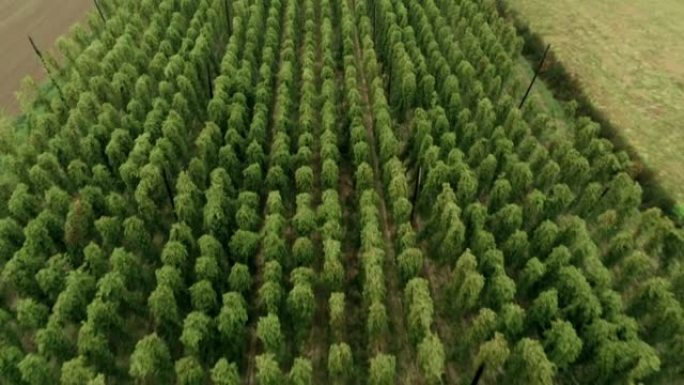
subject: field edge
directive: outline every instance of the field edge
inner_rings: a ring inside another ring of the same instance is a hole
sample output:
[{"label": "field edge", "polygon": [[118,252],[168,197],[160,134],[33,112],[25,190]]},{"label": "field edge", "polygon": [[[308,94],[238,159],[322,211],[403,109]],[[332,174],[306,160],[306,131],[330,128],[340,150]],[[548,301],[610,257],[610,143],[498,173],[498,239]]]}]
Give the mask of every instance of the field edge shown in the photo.
[{"label": "field edge", "polygon": [[[643,207],[658,207],[669,217],[679,225],[684,225],[684,202],[678,202],[673,195],[663,185],[652,168],[646,165],[639,153],[622,132],[620,127],[614,124],[607,115],[593,103],[582,86],[578,78],[572,75],[563,62],[556,57],[552,47],[546,60],[545,70],[540,73],[539,77],[557,100],[561,102],[576,102],[576,116],[587,116],[601,125],[601,136],[611,141],[618,151],[625,151],[637,166],[633,178],[638,181],[643,190]],[[497,1],[497,9],[502,17],[513,24],[518,34],[524,41],[522,55],[532,68],[536,67],[543,56],[547,43],[541,34],[533,30],[521,15],[505,1]]]}]

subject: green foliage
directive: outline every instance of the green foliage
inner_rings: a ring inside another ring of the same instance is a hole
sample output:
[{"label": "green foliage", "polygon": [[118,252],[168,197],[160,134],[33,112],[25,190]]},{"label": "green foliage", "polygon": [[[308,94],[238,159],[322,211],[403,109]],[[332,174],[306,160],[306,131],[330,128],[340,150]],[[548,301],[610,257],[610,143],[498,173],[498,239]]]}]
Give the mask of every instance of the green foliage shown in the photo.
[{"label": "green foliage", "polygon": [[256,357],[256,378],[259,385],[278,385],[282,383],[284,376],[279,367],[274,355],[270,353],[266,353]]},{"label": "green foliage", "polygon": [[529,309],[529,319],[530,323],[540,328],[545,329],[558,314],[559,310],[558,299],[558,293],[556,289],[551,289],[540,293],[536,299],[532,303]]},{"label": "green foliage", "polygon": [[600,302],[593,292],[589,283],[584,275],[573,265],[568,267],[564,267],[559,270],[557,283],[559,298],[559,304],[567,315],[568,319],[577,324],[582,324],[587,323],[602,314],[602,308]]},{"label": "green foliage", "polygon": [[149,381],[152,379],[156,379],[160,381],[168,381],[170,377],[172,366],[171,356],[168,348],[162,339],[153,333],[145,337],[138,341],[131,356],[131,361],[129,369],[129,374],[134,378],[140,381]]},{"label": "green foliage", "polygon": [[436,385],[442,383],[442,378],[445,368],[445,361],[446,357],[444,348],[441,341],[437,335],[429,333],[418,346],[417,353],[417,360],[424,377],[427,383]]},{"label": "green foliage", "polygon": [[554,383],[555,369],[553,365],[547,358],[541,345],[538,341],[528,338],[524,338],[516,344],[511,354],[506,367],[506,378],[510,378],[512,384],[550,385]]},{"label": "green foliage", "polygon": [[76,357],[63,363],[61,369],[60,384],[65,385],[75,385],[87,383],[95,377],[95,372],[87,363],[85,357],[81,356]]},{"label": "green foliage", "polygon": [[224,358],[222,358],[217,361],[215,365],[211,370],[211,379],[214,385],[238,385],[240,382],[240,378],[238,368],[235,363],[230,363]]},{"label": "green foliage", "polygon": [[196,259],[195,264],[195,275],[198,280],[206,280],[214,282],[218,280],[221,273],[220,268],[216,259],[211,257],[203,256]]},{"label": "green foliage", "polygon": [[390,385],[395,383],[396,371],[396,360],[394,356],[385,354],[378,354],[370,359],[369,383],[373,385]]},{"label": "green foliage", "polygon": [[93,277],[83,272],[75,270],[69,273],[66,280],[66,287],[59,295],[53,307],[53,314],[59,321],[74,321],[83,319],[87,305],[88,305],[90,296],[95,291],[95,281]]},{"label": "green foliage", "polygon": [[292,247],[292,252],[295,263],[299,266],[308,266],[312,264],[314,259],[314,247],[312,241],[307,237],[298,237],[295,241]]},{"label": "green foliage", "polygon": [[246,293],[250,288],[252,284],[252,279],[250,274],[249,269],[245,264],[237,263],[232,266],[228,279],[228,283],[231,290],[241,293]]},{"label": "green foliage", "polygon": [[311,167],[304,166],[296,170],[295,175],[295,182],[298,193],[307,192],[311,193],[313,188],[314,182],[314,173]]},{"label": "green foliage", "polygon": [[215,321],[217,329],[226,346],[230,346],[233,353],[241,351],[238,342],[242,340],[245,330],[245,326],[248,320],[248,313],[246,304],[244,298],[238,293],[234,292],[230,292],[223,295],[222,303],[222,307]]},{"label": "green foliage", "polygon": [[267,352],[278,355],[281,350],[283,342],[283,335],[282,337],[280,322],[276,314],[270,313],[266,316],[260,318],[257,324],[256,334]]},{"label": "green foliage", "polygon": [[474,308],[485,285],[485,279],[477,270],[477,260],[469,250],[466,250],[459,258],[453,270],[451,281],[449,288],[451,294],[450,299],[451,307],[457,311],[463,312]]},{"label": "green foliage", "polygon": [[385,305],[378,301],[373,301],[368,308],[367,328],[367,332],[371,341],[377,341],[388,331],[388,318]]},{"label": "green foliage", "polygon": [[290,384],[295,385],[311,385],[313,378],[313,370],[311,360],[304,358],[296,358],[288,375],[288,379]]},{"label": "green foliage", "polygon": [[38,385],[48,383],[53,376],[51,368],[45,358],[36,354],[30,353],[24,357],[18,365],[22,380],[29,385]]},{"label": "green foliage", "polygon": [[213,320],[209,316],[202,312],[198,311],[193,311],[187,315],[183,322],[182,332],[179,339],[189,354],[198,354],[205,351],[212,341],[214,330]]},{"label": "green foliage", "polygon": [[336,344],[331,344],[329,349],[327,366],[328,370],[328,376],[336,383],[343,383],[353,374],[353,357],[351,349],[346,343],[340,343]]},{"label": "green foliage", "polygon": [[210,281],[206,280],[199,280],[189,288],[192,306],[196,310],[207,313],[211,313],[213,309],[217,307],[217,295]]},{"label": "green foliage", "polygon": [[187,356],[175,361],[175,367],[176,377],[179,385],[201,385],[204,381],[204,371],[200,363],[194,356]]},{"label": "green foliage", "polygon": [[47,321],[49,313],[49,309],[43,304],[38,302],[31,298],[19,300],[17,304],[17,322],[24,327],[32,329],[37,329],[45,324]]},{"label": "green foliage", "polygon": [[39,270],[35,275],[35,281],[44,294],[52,300],[65,288],[66,276],[71,268],[70,263],[64,254],[56,254],[47,260],[46,266]]},{"label": "green foliage", "polygon": [[506,275],[505,271],[497,271],[489,280],[487,291],[487,301],[493,308],[498,309],[504,304],[513,301],[516,293],[516,286],[515,281]]},{"label": "green foliage", "polygon": [[287,305],[290,315],[294,321],[294,323],[306,329],[309,324],[310,326],[315,310],[315,300],[313,290],[311,285],[305,283],[303,284],[295,284],[295,285],[288,295],[287,300]]},{"label": "green foliage", "polygon": [[38,353],[46,357],[62,357],[70,352],[71,346],[70,342],[63,329],[63,325],[59,322],[51,319],[45,327],[37,331],[35,339],[38,347]]},{"label": "green foliage", "polygon": [[422,278],[414,278],[406,284],[404,291],[405,300],[404,303],[408,306],[407,317],[407,327],[411,338],[416,344],[430,333],[430,328],[433,322],[434,306],[430,294],[428,282]]},{"label": "green foliage", "polygon": [[148,299],[148,306],[151,314],[154,318],[156,324],[160,327],[167,325],[180,325],[181,321],[180,314],[173,290],[165,284],[159,283],[155,290],[150,295]]},{"label": "green foliage", "polygon": [[140,218],[134,216],[125,219],[123,224],[124,228],[124,237],[123,244],[127,250],[144,254],[150,253],[150,247],[152,242],[152,238],[144,223]]},{"label": "green foliage", "polygon": [[397,258],[398,263],[402,278],[405,282],[418,275],[422,271],[424,262],[424,258],[422,253],[420,249],[416,248],[408,248],[403,251]]},{"label": "green foliage", "polygon": [[323,244],[324,254],[323,279],[327,286],[332,290],[340,290],[342,287],[345,273],[344,268],[341,262],[341,243],[335,240],[326,240]]},{"label": "green foliage", "polygon": [[[381,385],[417,380],[429,385],[455,380],[445,364],[461,369],[459,380],[467,381],[480,364],[487,366],[481,382],[541,385],[561,381],[610,384],[671,383],[681,378],[684,347],[684,232],[652,199],[652,186],[639,186],[639,165],[601,134],[601,127],[587,117],[574,118],[576,106],[570,103],[563,119],[540,98],[518,109],[516,72],[523,43],[512,24],[500,17],[494,1],[389,0],[359,1],[144,0],[99,2],[107,22],[94,13],[57,43],[64,62],[45,57],[61,86],[22,91],[23,114],[16,122],[2,121],[0,137],[0,383],[101,385],[131,381],[137,384],[237,384],[246,379],[259,384],[366,383]],[[403,349],[412,354],[417,374],[405,366]],[[328,322],[328,338],[320,338],[320,323]],[[411,346],[400,346],[402,332]],[[455,333],[442,333],[446,323]]]},{"label": "green foliage", "polygon": [[307,235],[313,231],[316,227],[316,216],[311,207],[311,203],[312,197],[307,193],[298,194],[296,199],[297,205],[296,213],[292,219],[292,224],[299,235]]},{"label": "green foliage", "polygon": [[329,323],[332,330],[335,335],[339,337],[343,334],[346,318],[345,320],[346,310],[346,298],[344,293],[340,292],[331,293],[328,301],[329,307]]},{"label": "green foliage", "polygon": [[321,174],[320,176],[322,187],[328,189],[335,189],[338,187],[339,179],[339,168],[336,162],[332,159],[325,159],[322,164],[321,169]]},{"label": "green foliage", "polygon": [[238,230],[231,236],[229,244],[229,248],[232,254],[236,259],[237,262],[242,263],[246,263],[257,251],[261,237],[259,234],[250,231]]},{"label": "green foliage", "polygon": [[258,295],[259,304],[269,312],[277,313],[283,296],[283,290],[281,286],[278,282],[270,280],[266,282],[259,288]]},{"label": "green foliage", "polygon": [[547,355],[552,362],[560,369],[566,368],[578,358],[582,350],[582,341],[577,335],[571,323],[565,321],[557,320],[552,323],[550,328],[544,332],[544,344]]},{"label": "green foliage", "polygon": [[373,188],[373,171],[369,164],[363,161],[357,168],[355,175],[355,189],[359,191],[363,191],[367,189]]},{"label": "green foliage", "polygon": [[484,379],[488,379],[492,380],[496,379],[500,369],[504,366],[510,354],[510,350],[506,338],[501,334],[497,332],[494,337],[480,345],[474,361],[476,367],[484,363],[490,370],[485,371],[484,375]]}]

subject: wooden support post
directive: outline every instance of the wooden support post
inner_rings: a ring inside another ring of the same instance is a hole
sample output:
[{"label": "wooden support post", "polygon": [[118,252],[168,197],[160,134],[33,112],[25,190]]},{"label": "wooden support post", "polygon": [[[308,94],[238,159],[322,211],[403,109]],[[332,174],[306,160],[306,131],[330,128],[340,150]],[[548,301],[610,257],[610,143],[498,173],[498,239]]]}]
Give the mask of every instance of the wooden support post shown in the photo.
[{"label": "wooden support post", "polygon": [[393,99],[392,98],[392,87],[393,67],[391,61],[387,60],[388,76],[389,77],[388,84],[388,93],[387,97],[389,102],[391,103]]},{"label": "wooden support post", "polygon": [[57,90],[61,99],[65,106],[67,105],[66,100],[63,93],[61,88],[52,74],[48,66],[42,53],[37,46],[31,36],[28,36],[29,41],[34,51],[39,58],[43,67],[51,81]]},{"label": "wooden support post", "polygon": [[530,93],[533,86],[537,78],[543,67],[543,65],[545,61],[549,51],[550,51],[551,45],[549,44],[546,49],[540,62],[528,87],[526,92],[521,101],[518,107],[521,110],[523,106]]},{"label": "wooden support post", "polygon": [[98,1],[99,0],[93,0],[95,6],[100,16],[105,24],[106,24],[107,20],[101,7]]},{"label": "wooden support post", "polygon": [[228,31],[228,35],[232,34],[232,15],[231,11],[232,1],[230,0],[226,0],[225,3],[225,7],[227,21]]},{"label": "wooden support post", "polygon": [[376,1],[373,1],[373,33],[377,41],[377,6]]},{"label": "wooden support post", "polygon": [[419,164],[418,166],[418,170],[416,183],[414,189],[412,207],[411,215],[411,219],[412,223],[415,219],[415,216],[416,208],[418,197],[420,190],[421,181],[422,177],[422,168]]},{"label": "wooden support post", "polygon": [[471,383],[471,385],[477,385],[484,371],[485,365],[483,362],[478,369]]},{"label": "wooden support post", "polygon": [[169,174],[167,168],[163,167],[162,171],[165,187],[167,191],[168,197],[175,216],[177,221],[173,191],[171,186]]},{"label": "wooden support post", "polygon": [[208,86],[209,94],[209,99],[213,99],[214,92],[213,91],[213,87],[212,78],[213,72],[211,69],[212,63],[208,60],[206,67],[206,73]]}]

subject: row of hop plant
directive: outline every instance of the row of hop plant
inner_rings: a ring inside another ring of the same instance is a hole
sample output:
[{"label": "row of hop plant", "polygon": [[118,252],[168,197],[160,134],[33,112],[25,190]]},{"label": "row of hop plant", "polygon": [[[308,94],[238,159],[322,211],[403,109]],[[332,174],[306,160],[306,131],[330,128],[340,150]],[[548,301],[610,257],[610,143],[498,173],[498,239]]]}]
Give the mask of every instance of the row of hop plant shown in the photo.
[{"label": "row of hop plant", "polygon": [[[284,76],[280,79],[278,94],[281,98],[276,102],[282,117],[287,119],[298,114],[297,124],[275,125],[288,144],[290,136],[297,138],[290,164],[285,168],[291,176],[287,186],[294,186],[294,195],[289,189],[282,192],[295,197],[294,214],[288,222],[288,226],[293,227],[295,238],[291,247],[290,259],[283,261],[284,268],[290,270],[288,281],[291,287],[285,299],[285,318],[290,326],[289,331],[290,342],[296,355],[288,375],[290,382],[297,384],[311,383],[313,367],[310,359],[304,355],[309,337],[316,305],[313,287],[319,278],[313,268],[316,251],[313,241],[313,235],[316,228],[316,220],[313,208],[315,179],[312,167],[313,163],[314,129],[316,118],[313,94],[316,86],[314,68],[316,53],[316,45],[313,18],[313,1],[307,0],[298,8],[291,4],[290,9],[293,15],[299,12],[303,12],[305,23],[293,24],[292,41],[284,40],[285,60],[282,64],[280,73]],[[282,381],[283,376],[279,369],[260,375],[270,381]],[[296,105],[289,100],[299,95],[298,111]],[[283,357],[276,354],[276,361],[286,362]],[[294,73],[293,68],[302,68],[298,75]],[[298,57],[291,55],[295,51],[300,53]],[[283,145],[283,153],[290,150]],[[295,28],[301,27],[303,32]]]},{"label": "row of hop plant", "polygon": [[317,40],[314,22],[315,17],[313,0],[305,0],[298,11],[304,15],[298,26],[301,30],[297,37],[298,49],[297,66],[300,70],[296,77],[299,84],[292,84],[291,94],[299,96],[298,109],[296,105],[288,106],[291,110],[291,115],[297,115],[297,121],[290,129],[290,135],[297,138],[294,166],[295,213],[290,222],[297,237],[292,244],[292,260],[287,264],[290,269],[289,283],[291,288],[286,299],[286,312],[290,325],[290,338],[296,355],[287,377],[290,383],[303,385],[311,383],[313,379],[313,368],[311,359],[306,355],[310,348],[310,340],[316,304],[314,289],[319,280],[318,274],[314,269],[314,260],[318,251],[314,244],[314,234],[317,228],[316,217],[313,207],[316,196],[316,177],[313,170],[316,132],[315,127],[318,121],[317,112],[315,63],[317,59]]},{"label": "row of hop plant", "polygon": [[[409,199],[409,191],[406,167],[398,157],[402,151],[398,144],[400,142],[394,129],[397,122],[391,117],[390,106],[385,97],[382,79],[376,74],[372,81],[371,91],[372,111],[375,122],[374,128],[376,132],[378,151],[382,164],[381,172],[386,198],[390,205],[393,222],[396,228],[395,235],[395,248],[398,254],[396,262],[404,285],[404,307],[409,340],[415,349],[418,366],[426,383],[433,384],[441,383],[445,368],[446,356],[442,342],[434,327],[434,306],[428,281],[424,277],[424,258],[411,219],[413,207]],[[376,30],[376,36],[387,35],[386,39],[392,41],[392,32],[400,30],[392,2],[375,2],[375,7],[380,7],[380,14],[386,15],[384,32]],[[363,44],[366,60],[370,68],[377,67],[372,39],[364,39]],[[361,19],[361,24],[370,24],[370,20],[366,17]],[[402,44],[400,35],[394,44]]]},{"label": "row of hop plant", "polygon": [[[205,152],[229,171],[240,191],[234,212],[236,228],[226,234],[230,253],[238,259],[233,266],[229,277],[230,291],[223,295],[223,307],[217,319],[218,330],[231,348],[224,350],[225,354],[217,360],[211,372],[212,381],[217,384],[236,384],[241,382],[240,373],[250,338],[248,331],[250,297],[257,298],[261,308],[271,309],[278,306],[280,295],[279,279],[283,272],[278,262],[282,255],[271,255],[273,250],[266,242],[270,232],[282,225],[279,219],[284,207],[277,190],[264,199],[262,181],[263,169],[266,165],[266,157],[268,113],[272,98],[271,89],[275,64],[273,56],[278,47],[279,39],[272,39],[280,32],[281,2],[266,4],[262,2],[235,3],[233,10],[233,34],[221,64],[221,74],[215,83],[216,89],[214,96],[208,107],[212,121],[223,128],[225,144],[221,149],[209,148]],[[268,349],[281,349],[281,332],[279,319],[276,312],[272,317],[262,318],[256,326],[254,331]],[[256,262],[260,251],[270,259],[262,276],[272,284],[262,284],[257,293],[252,294],[252,288],[255,277],[249,272],[254,266],[264,269]],[[221,220],[221,213],[227,211],[218,203],[212,210],[216,219]],[[265,199],[266,215],[263,220],[262,203]],[[217,201],[221,203],[222,194],[217,190]],[[263,48],[258,49],[263,34]],[[267,11],[269,18],[263,18]],[[260,76],[255,72],[258,67]]]},{"label": "row of hop plant", "polygon": [[294,104],[291,99],[294,95],[295,75],[293,68],[296,62],[295,50],[299,36],[295,16],[299,6],[294,2],[287,2],[283,5],[284,21],[281,31],[279,54],[280,65],[276,69],[276,86],[274,90],[272,111],[270,152],[267,158],[268,170],[266,177],[266,186],[270,190],[269,198],[276,197],[274,202],[271,198],[267,203],[261,252],[265,263],[256,266],[261,272],[260,287],[258,293],[258,302],[261,314],[257,322],[256,335],[260,342],[261,348],[255,359],[255,375],[259,383],[279,383],[283,378],[281,367],[287,359],[285,318],[281,313],[281,305],[285,295],[284,278],[290,266],[287,256],[290,250],[289,240],[284,230],[291,225],[285,216],[291,210],[294,167],[292,162],[290,130]]},{"label": "row of hop plant", "polygon": [[371,161],[371,147],[365,121],[361,82],[363,82],[363,68],[357,67],[355,54],[357,49],[363,55],[361,47],[356,47],[356,42],[364,38],[364,34],[360,33],[355,22],[359,4],[355,3],[356,9],[351,9],[349,2],[340,2],[339,7],[342,32],[345,95],[348,107],[349,131],[348,143],[353,155],[353,165],[356,169],[354,189],[359,221],[360,245],[358,251],[360,255],[363,315],[366,325],[365,331],[369,361],[367,365],[369,384],[384,384],[395,383],[397,370],[396,357],[388,351],[389,319],[386,306],[387,298],[386,278],[384,273],[385,259],[384,243],[380,224],[379,197],[375,188],[375,177]]},{"label": "row of hop plant", "polygon": [[[277,366],[274,355],[283,356],[283,340],[278,312],[282,295],[282,263],[286,263],[285,257],[287,251],[268,241],[270,234],[282,233],[284,222],[284,206],[279,191],[272,191],[266,202],[267,215],[263,227],[263,237],[258,232],[261,225],[261,187],[260,176],[266,160],[263,151],[265,143],[265,128],[262,123],[263,111],[268,111],[268,95],[262,95],[255,106],[251,124],[248,131],[244,122],[249,118],[244,115],[248,103],[240,89],[233,89],[233,109],[227,122],[228,130],[226,136],[227,145],[219,151],[219,163],[230,162],[228,168],[236,171],[235,176],[239,177],[239,171],[243,167],[241,182],[243,191],[238,195],[234,210],[222,204],[234,205],[224,197],[236,196],[234,192],[215,190],[215,202],[209,211],[211,223],[220,225],[211,227],[222,233],[230,234],[229,248],[235,262],[229,276],[229,292],[223,295],[224,305],[216,319],[216,327],[226,343],[228,358],[223,357],[218,360],[212,371],[212,380],[217,383],[237,383],[239,379],[237,364],[244,352],[240,347],[244,342],[248,314],[244,296],[250,293],[251,279],[247,265],[252,264],[263,238],[263,254],[268,261],[264,266],[256,265],[263,270],[264,281],[258,292],[259,304],[269,312],[268,316],[261,318],[256,326],[256,334],[269,353],[257,358],[257,377],[269,380]],[[193,317],[189,336],[199,337],[211,347],[213,324],[205,317]],[[188,356],[177,362],[176,369],[178,378],[197,379],[202,372],[194,356]],[[249,9],[250,15],[247,30],[255,30],[263,20],[254,16],[263,15],[262,4],[253,3]],[[269,31],[278,26],[280,3],[274,2],[269,11]],[[244,151],[245,161],[241,166],[234,154],[239,142],[250,142],[249,147]],[[236,231],[230,230],[221,219],[221,213],[235,213]],[[263,51],[263,61],[273,65],[274,61],[267,59],[274,47],[268,46]],[[299,373],[306,370],[305,362],[298,360],[292,373]],[[257,89],[273,82],[269,76],[260,80]],[[215,126],[208,125],[209,133],[208,138],[215,137]],[[200,153],[216,158],[216,151],[209,150]],[[269,75],[272,70],[262,66],[261,74]],[[308,274],[303,271],[292,276],[307,278]],[[254,67],[258,63],[243,62],[243,66]],[[239,33],[240,24],[233,22],[234,30]],[[240,46],[231,41],[228,48],[235,47]],[[270,44],[277,45],[278,41],[271,40]],[[215,101],[226,97],[219,95]],[[242,14],[238,10],[236,19]],[[204,145],[211,141],[203,140]],[[213,359],[204,359],[208,363]],[[280,241],[279,236],[274,239]]]},{"label": "row of hop plant", "polygon": [[344,142],[340,128],[342,119],[340,105],[342,101],[339,94],[340,85],[337,78],[337,48],[339,43],[336,38],[334,26],[337,22],[334,12],[337,4],[328,0],[322,0],[321,5],[321,16],[320,37],[322,66],[321,71],[321,87],[320,91],[321,103],[320,126],[321,132],[319,137],[321,166],[320,177],[320,185],[323,190],[320,204],[317,210],[318,219],[321,224],[321,236],[323,256],[323,264],[322,279],[329,294],[328,303],[328,319],[331,337],[327,355],[327,372],[330,383],[342,385],[354,377],[353,356],[349,341],[347,296],[345,292],[348,288],[342,246],[347,229],[344,229],[342,203],[340,197],[341,192],[340,170],[338,166],[341,162],[340,143]]},{"label": "row of hop plant", "polygon": [[[264,149],[268,146],[268,115],[274,98],[272,88],[275,78],[276,61],[274,56],[278,49],[282,6],[280,2],[274,1],[269,3],[260,62],[256,61],[255,46],[263,33],[262,29],[265,4],[251,3],[247,33],[247,42],[244,46],[244,53],[238,72],[250,79],[242,86],[230,86],[227,91],[241,96],[240,114],[229,114],[227,120],[229,130],[239,128],[237,133],[230,135],[234,140],[235,145],[228,153],[232,163],[240,166],[234,167],[241,180],[241,187],[254,196],[253,203],[236,212],[236,220],[241,226],[231,237],[230,248],[245,256],[245,270],[249,272],[247,265],[261,269],[260,289],[251,297],[256,299],[256,304],[247,304],[244,297],[251,293],[251,287],[257,278],[245,274],[245,288],[250,287],[241,292],[240,301],[243,307],[239,319],[230,311],[231,305],[224,306],[227,321],[231,320],[237,332],[234,344],[238,346],[248,346],[251,336],[247,334],[248,307],[255,305],[270,312],[268,315],[252,322],[257,323],[254,332],[267,352],[257,362],[260,377],[266,378],[279,367],[274,356],[282,357],[283,351],[283,337],[278,312],[279,302],[282,295],[282,269],[281,264],[286,251],[282,250],[281,230],[284,225],[284,206],[280,192],[274,188],[266,198],[264,219],[262,224],[261,203],[264,190],[262,184],[262,169],[267,166],[267,156]],[[231,364],[224,359],[218,361],[212,372],[213,381],[218,384],[236,384],[240,382],[236,363],[244,362],[243,357],[246,351],[242,350],[235,355]],[[253,101],[251,122],[247,128],[247,117],[243,115]],[[232,74],[233,65],[223,67],[227,76]],[[228,368],[232,374],[228,380],[221,377]],[[267,262],[260,264],[258,254]],[[241,166],[238,159],[245,159]],[[237,297],[237,293],[227,293],[233,296]]]},{"label": "row of hop plant", "polygon": [[[407,57],[413,64],[413,72],[415,75],[415,99],[413,107],[419,107],[428,108],[433,104],[437,85],[436,78],[430,73],[427,61],[418,46],[416,33],[420,32],[415,31],[409,23],[409,18],[408,10],[401,1],[382,2],[384,7],[393,6],[392,14],[395,14],[392,30],[387,32],[392,40],[403,46]],[[411,82],[409,78],[409,87]]]},{"label": "row of hop plant", "polygon": [[[304,76],[296,73],[297,64],[302,65],[302,74],[310,72],[312,64],[306,62],[306,58],[311,56],[314,49],[312,25],[299,25],[296,16],[301,6],[296,2],[286,2],[283,31],[280,52],[280,65],[276,90],[272,126],[272,138],[266,184],[270,190],[269,199],[277,195],[275,206],[269,203],[267,209],[271,214],[267,216],[267,221],[275,225],[266,224],[263,253],[267,262],[263,267],[262,285],[259,291],[259,301],[262,305],[269,298],[271,305],[266,307],[267,315],[260,317],[257,326],[257,335],[264,349],[255,359],[257,382],[265,384],[278,384],[286,378],[293,383],[299,384],[310,383],[313,369],[309,359],[299,355],[309,330],[315,309],[315,300],[313,291],[316,275],[311,266],[314,256],[314,247],[310,237],[315,229],[315,216],[312,209],[312,199],[314,178],[311,166],[313,137],[310,126],[298,130],[295,120],[297,87],[303,88]],[[296,356],[286,377],[281,368],[292,359],[286,351],[295,351]],[[297,238],[290,247],[287,227],[292,228]],[[313,8],[310,0],[301,5],[307,15]],[[311,96],[302,90],[300,103],[305,100]],[[291,212],[293,202],[295,207],[291,218],[286,219],[287,212]],[[286,281],[293,287],[286,295]],[[283,270],[289,271],[289,279],[283,278]],[[297,137],[296,145],[292,145],[291,137]],[[280,305],[284,303],[286,312],[282,312]],[[292,349],[286,349],[286,345],[291,345]],[[303,55],[298,57],[300,48]]]},{"label": "row of hop plant", "polygon": [[[211,30],[212,23],[206,23],[206,17],[215,20],[224,11],[222,3],[216,2],[200,4],[201,11],[195,14],[189,25],[205,25],[203,33],[196,36],[194,46],[184,39],[178,54],[171,56],[164,70],[164,80],[159,84],[161,101],[172,98],[171,108],[159,102],[146,119],[149,142],[158,138],[149,153],[149,163],[136,175],[135,168],[127,168],[129,189],[136,185],[133,196],[147,228],[159,233],[170,232],[161,254],[162,266],[155,271],[156,286],[147,299],[148,308],[155,323],[154,331],[138,341],[131,355],[130,376],[141,379],[159,376],[170,380],[174,373],[180,383],[191,383],[203,374],[200,366],[216,354],[212,345],[213,317],[217,310],[217,292],[222,287],[219,279],[227,270],[227,260],[223,248],[212,232],[204,233],[201,226],[190,229],[189,225],[198,226],[197,213],[212,202],[210,191],[214,188],[221,188],[228,197],[233,187],[225,169],[206,170],[196,159],[194,169],[187,168],[191,154],[191,144],[198,133],[197,125],[206,116],[205,109],[210,94],[205,91],[198,72],[209,78],[214,76],[208,65],[216,60],[210,57],[210,42],[219,41],[221,30]],[[153,129],[165,111],[170,111],[159,132]],[[180,345],[185,354],[173,363],[175,357],[169,353],[181,350]],[[205,199],[203,192],[209,178],[211,182]],[[137,161],[142,164],[146,157],[144,149]],[[189,37],[195,35],[191,26],[188,30]],[[191,77],[189,82],[183,73]],[[164,226],[163,221],[172,225]]]}]

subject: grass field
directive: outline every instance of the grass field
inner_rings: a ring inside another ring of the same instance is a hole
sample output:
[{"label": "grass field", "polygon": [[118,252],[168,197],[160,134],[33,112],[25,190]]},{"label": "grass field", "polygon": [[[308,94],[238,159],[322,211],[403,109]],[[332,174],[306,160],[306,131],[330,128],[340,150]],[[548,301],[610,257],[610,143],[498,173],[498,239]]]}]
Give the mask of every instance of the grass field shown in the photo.
[{"label": "grass field", "polygon": [[0,64],[0,106],[8,113],[13,114],[19,112],[19,105],[15,98],[15,92],[19,89],[22,78],[29,75],[38,80],[44,78],[44,73],[39,61],[33,52],[28,42],[27,35],[31,35],[42,50],[49,51],[56,39],[67,32],[70,26],[81,19],[92,6],[92,0],[72,0],[61,2],[50,0],[0,0],[0,50],[2,57]]},{"label": "grass field", "polygon": [[559,0],[552,4],[542,0],[514,0],[508,5],[537,33],[553,46],[553,51],[573,76],[577,78],[595,106],[599,108],[622,133],[663,185],[681,205],[684,200],[684,80],[684,42],[681,38],[684,34],[684,2],[677,0],[661,0],[657,2],[646,0],[619,1]]}]

